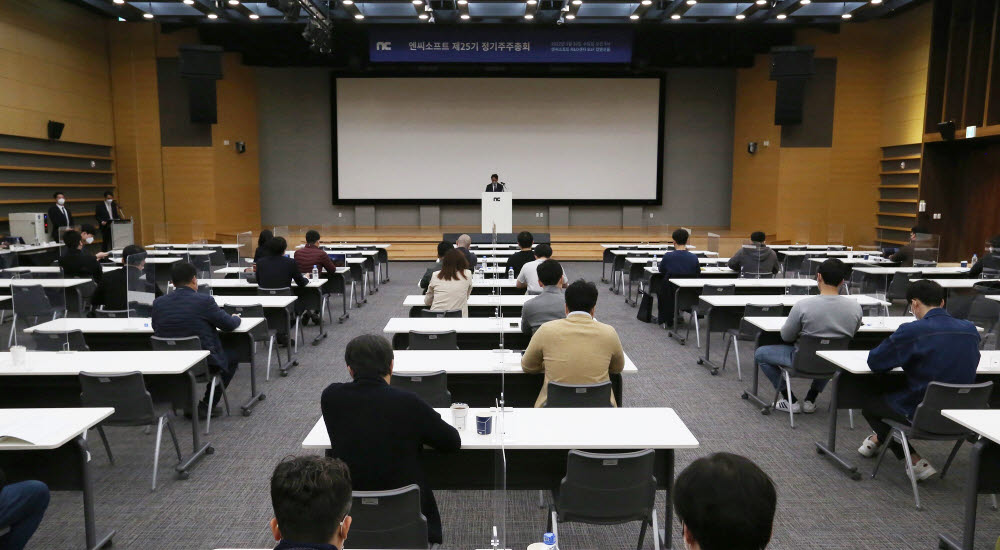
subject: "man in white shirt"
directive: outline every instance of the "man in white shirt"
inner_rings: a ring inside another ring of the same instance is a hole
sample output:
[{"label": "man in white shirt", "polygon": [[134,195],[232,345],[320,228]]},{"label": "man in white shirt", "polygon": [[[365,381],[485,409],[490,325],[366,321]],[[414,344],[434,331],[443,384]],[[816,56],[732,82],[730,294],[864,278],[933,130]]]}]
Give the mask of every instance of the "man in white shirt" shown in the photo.
[{"label": "man in white shirt", "polygon": [[[539,281],[537,270],[539,265],[550,258],[553,252],[550,245],[546,244],[538,244],[534,250],[535,260],[524,264],[517,278],[516,287],[527,289],[527,294],[540,294],[544,291]],[[563,275],[558,287],[565,288],[568,283],[568,278],[563,268]]]}]

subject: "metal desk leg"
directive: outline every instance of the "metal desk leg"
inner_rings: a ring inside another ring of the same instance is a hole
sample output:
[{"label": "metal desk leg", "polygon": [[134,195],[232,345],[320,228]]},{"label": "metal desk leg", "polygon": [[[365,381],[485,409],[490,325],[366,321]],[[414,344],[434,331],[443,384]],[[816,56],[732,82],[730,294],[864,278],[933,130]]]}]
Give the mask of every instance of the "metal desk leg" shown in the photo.
[{"label": "metal desk leg", "polygon": [[839,403],[839,392],[841,384],[842,371],[837,371],[832,380],[832,384],[830,411],[828,419],[828,437],[826,443],[820,442],[816,442],[816,449],[818,454],[825,455],[846,472],[853,480],[857,481],[861,479],[861,475],[857,467],[836,453],[837,416]]},{"label": "metal desk leg", "polygon": [[86,441],[82,435],[75,438],[74,443],[79,451],[81,473],[85,531],[86,547],[91,550],[95,550],[110,545],[116,530],[111,530],[98,539],[95,515],[93,480],[89,466],[90,455]]},{"label": "metal desk leg", "polygon": [[[338,320],[339,323],[343,323],[343,321],[349,317],[348,307],[349,305],[349,299],[347,286],[345,281],[343,287],[343,291],[342,295],[343,299],[343,315],[340,316]],[[352,286],[351,292],[353,295],[353,281]]]},{"label": "metal desk leg", "polygon": [[602,256],[602,269],[601,282],[608,282],[605,272],[607,262],[606,261]]},{"label": "metal desk leg", "polygon": [[[678,341],[681,345],[685,345],[686,341],[685,337],[680,335],[679,327],[680,311],[679,306],[680,302],[679,297],[681,290],[679,286],[675,292],[673,319],[673,327],[668,332],[668,336],[673,338]],[[664,281],[660,284],[669,284],[669,281]]]},{"label": "metal desk leg", "polygon": [[319,315],[320,319],[319,326],[319,332],[312,342],[312,345],[318,345],[319,341],[327,337],[327,333],[324,329],[323,317],[326,307],[326,298],[320,289],[317,289],[320,295],[320,304]]},{"label": "metal desk leg", "polygon": [[958,543],[947,534],[939,534],[938,549],[963,550],[973,550],[975,539],[975,529],[978,499],[979,474],[981,467],[982,454],[989,443],[982,439],[974,444],[970,452],[970,460],[965,491],[963,498],[965,502],[965,512],[962,544]]},{"label": "metal desk leg", "polygon": [[[711,314],[714,308],[709,307],[706,313],[706,335],[704,357],[698,359],[697,364],[706,366],[713,376],[718,375],[719,370],[719,366],[714,364],[710,359],[711,339],[712,328],[711,321]],[[698,322],[696,318],[694,322]]]},{"label": "metal desk leg", "polygon": [[192,453],[188,458],[175,467],[179,479],[187,479],[190,473],[189,471],[203,456],[214,453],[214,448],[207,442],[202,445],[200,435],[200,431],[198,415],[198,386],[193,372],[189,369],[186,374],[189,378],[190,394],[190,404],[192,415],[191,419],[193,444]]},{"label": "metal desk leg", "polygon": [[[663,532],[663,537],[661,537],[661,547],[667,549],[672,548],[672,537],[673,519],[672,496],[671,491],[667,489],[665,501],[665,512]],[[672,486],[674,478],[675,460],[675,451],[672,449],[667,449],[663,475],[663,479],[666,480],[668,486]],[[661,536],[658,532],[654,536]]]},{"label": "metal desk leg", "polygon": [[293,354],[293,347],[290,340],[296,336],[292,331],[291,317],[295,316],[293,302],[286,310],[286,328],[289,340],[287,347],[287,361],[284,368],[280,369],[280,376],[288,376],[289,370],[293,367],[298,365],[298,361]]},{"label": "metal desk leg", "polygon": [[247,402],[241,406],[243,416],[249,416],[252,410],[258,403],[266,398],[265,394],[256,390],[255,360],[254,345],[252,337],[247,333],[250,362],[250,397]]}]

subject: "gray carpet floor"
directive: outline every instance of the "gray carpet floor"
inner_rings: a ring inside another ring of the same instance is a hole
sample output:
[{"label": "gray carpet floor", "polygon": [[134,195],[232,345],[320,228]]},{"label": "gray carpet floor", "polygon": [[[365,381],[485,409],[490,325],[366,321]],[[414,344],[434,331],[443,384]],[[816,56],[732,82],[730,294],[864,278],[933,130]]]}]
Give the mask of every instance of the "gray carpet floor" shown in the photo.
[{"label": "gray carpet floor", "polygon": [[[640,373],[624,379],[624,396],[630,406],[672,406],[700,441],[700,449],[677,452],[677,471],[700,456],[723,450],[748,456],[772,476],[777,486],[779,502],[771,549],[935,549],[938,532],[959,535],[963,513],[961,499],[968,463],[968,450],[961,452],[946,480],[932,479],[920,485],[924,510],[916,511],[902,464],[889,457],[878,479],[869,479],[872,462],[860,458],[854,451],[868,432],[859,414],[857,429],[848,429],[846,411],[841,414],[838,448],[859,463],[865,475],[861,481],[852,481],[815,452],[814,441],[825,440],[828,396],[820,397],[820,411],[813,415],[797,415],[796,429],[790,429],[786,414],[763,415],[740,396],[743,390],[730,357],[729,369],[715,376],[696,364],[697,350],[693,342],[683,347],[654,325],[637,322],[634,309],[602,285],[597,318],[614,326]],[[153,437],[133,428],[108,428],[117,465],[110,465],[93,432],[92,449],[99,526],[116,529],[115,548],[198,549],[225,548],[269,548],[273,545],[267,525],[271,515],[268,487],[271,470],[282,457],[301,453],[302,439],[320,415],[319,394],[327,384],[349,379],[342,357],[345,342],[361,333],[380,333],[388,317],[405,315],[402,298],[417,291],[415,283],[426,267],[421,263],[392,263],[391,280],[318,345],[300,347],[300,364],[288,377],[261,383],[268,397],[249,417],[235,416],[214,419],[209,439],[217,451],[200,463],[185,482],[173,478],[170,445],[163,446],[158,490],[150,493]],[[446,549],[488,548],[497,492],[437,491],[437,497],[443,518]],[[54,493],[50,508],[29,549],[83,547],[82,507],[79,493]],[[507,491],[507,547],[519,550],[540,539],[545,529],[545,512],[537,507],[537,492]],[[634,548],[638,524],[609,527],[562,525],[560,545],[563,549]],[[981,497],[976,548],[993,548],[1000,531],[1000,512],[989,510],[987,497]],[[571,263],[566,268],[573,276],[598,281],[601,269],[600,263]],[[921,443],[917,448],[940,469],[947,455],[948,445]],[[241,401],[248,393],[249,378],[244,367],[230,386],[230,396]],[[182,417],[176,421],[183,449],[190,448],[189,424]],[[753,361],[749,345],[742,356],[746,379]],[[722,355],[722,337],[713,339],[713,354]],[[674,547],[683,547],[676,522]],[[657,497],[662,522],[663,494]],[[652,548],[652,537],[646,536],[645,548]],[[306,327],[307,338],[316,328]]]}]

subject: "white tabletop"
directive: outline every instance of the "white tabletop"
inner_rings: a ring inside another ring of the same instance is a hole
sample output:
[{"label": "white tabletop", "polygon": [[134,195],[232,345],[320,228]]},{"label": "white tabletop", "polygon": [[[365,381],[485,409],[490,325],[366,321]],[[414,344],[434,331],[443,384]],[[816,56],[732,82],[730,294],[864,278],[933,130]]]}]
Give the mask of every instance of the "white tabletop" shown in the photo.
[{"label": "white tabletop", "polygon": [[[220,268],[214,271],[214,273],[223,275],[234,274],[240,274],[246,272],[253,272],[253,268],[250,266],[234,266],[230,267]],[[339,274],[345,273],[349,271],[349,267],[337,267],[335,271]],[[325,270],[320,272],[321,274],[326,271]]]},{"label": "white tabletop", "polygon": [[[470,295],[468,301],[468,306],[473,307],[489,307],[499,305],[503,307],[519,307],[523,306],[525,302],[536,296],[534,295],[521,294],[515,295]],[[404,307],[426,307],[423,295],[407,295],[404,300]]]},{"label": "white tabletop", "polygon": [[[168,256],[157,256],[155,257],[148,257],[143,260],[145,264],[170,264],[178,262],[184,259],[180,257]],[[123,263],[123,258],[121,257],[111,259],[116,263]]]},{"label": "white tabletop", "polygon": [[[365,256],[376,256],[380,253],[378,250],[370,249],[346,248],[342,248],[338,249],[323,245],[322,250],[328,254],[358,255]],[[302,245],[295,248],[302,248]]]},{"label": "white tabletop", "polygon": [[[36,330],[49,331],[61,331],[80,330],[86,334],[153,334],[150,318],[60,318],[24,329],[24,333],[31,333]],[[265,320],[263,318],[242,318],[241,324],[232,332],[237,333],[246,333]]]},{"label": "white tabletop", "polygon": [[227,305],[234,306],[239,306],[260,305],[265,308],[286,308],[291,304],[296,301],[297,296],[228,296],[212,295],[216,302],[221,308]]},{"label": "white tabletop", "polygon": [[[917,320],[913,317],[891,316],[889,317],[863,317],[861,326],[857,333],[867,333],[894,332],[900,325]],[[781,317],[745,317],[744,320],[766,332],[779,332],[788,317]]]},{"label": "white tabletop", "polygon": [[45,244],[29,245],[13,245],[8,248],[12,252],[28,252],[52,248],[56,248],[64,246],[63,244],[59,243],[43,243]]},{"label": "white tabletop", "polygon": [[[775,295],[704,295],[700,296],[701,301],[715,307],[744,307],[749,304],[760,305],[772,305],[791,306],[803,299],[809,298],[816,295]],[[843,297],[855,299],[861,305],[890,305],[886,302],[866,295],[849,295]]]},{"label": "white tabletop", "polygon": [[824,251],[832,249],[842,250],[847,247],[844,245],[831,245],[818,244],[814,245],[765,245],[775,250],[787,250],[791,247],[804,247],[808,250],[815,251]]},{"label": "white tabletop", "polygon": [[[705,275],[712,274],[720,275],[731,274],[735,274],[737,272],[727,267],[710,266],[708,267],[701,267],[700,273]],[[643,269],[648,273],[655,274],[659,273],[658,267],[652,266],[648,266]],[[721,284],[718,279],[713,279],[714,284]]]},{"label": "white tabletop", "polygon": [[[62,273],[62,268],[58,266],[22,266],[3,269],[4,272],[17,273],[23,273],[27,272],[32,273],[41,273],[45,274],[54,273]],[[105,274],[106,272],[122,269],[118,266],[102,265],[102,270]]]},{"label": "white tabletop", "polygon": [[[494,419],[494,433],[487,435],[476,434],[475,415],[491,415],[490,409],[470,408],[464,430],[460,431],[463,449],[474,450],[503,448],[525,450],[581,449],[689,449],[698,447],[700,443],[671,408],[517,408],[506,411],[502,422],[504,434],[501,439],[498,419]],[[330,449],[329,436],[322,416],[303,441],[303,449]],[[450,409],[434,409],[450,424],[453,418]]]},{"label": "white tabletop", "polygon": [[[611,250],[611,253],[617,256],[626,256],[631,254],[633,255],[644,254],[648,251],[644,250],[625,249],[623,250]],[[718,252],[709,251],[695,250],[694,247],[688,247],[688,251],[698,256],[705,256],[718,257]],[[672,250],[662,250],[663,253],[673,251]]]},{"label": "white tabletop", "polygon": [[[145,250],[144,253],[148,256],[162,257],[169,256],[185,255],[192,256],[209,256],[214,251],[206,250],[190,250],[186,251],[170,250]],[[124,251],[120,249],[118,250],[113,250],[109,253],[114,256],[122,256]]]},{"label": "white tabletop", "polygon": [[511,243],[505,244],[476,244],[474,243],[469,245],[471,249],[498,249],[519,248],[518,244]]},{"label": "white tabletop", "polygon": [[[660,261],[661,257],[627,257],[625,260],[626,263],[633,264],[637,263],[658,262]],[[716,264],[728,262],[730,258],[710,257],[703,257],[699,256],[698,259],[699,264]]]},{"label": "white tabletop", "polygon": [[323,243],[321,242],[319,246],[322,248],[341,249],[364,248],[368,248],[387,249],[391,247],[392,243]]},{"label": "white tabletop", "polygon": [[971,289],[976,283],[990,281],[1000,281],[1000,279],[965,279],[961,278],[949,279],[935,279],[927,279],[937,283],[945,289]]},{"label": "white tabletop", "polygon": [[90,429],[114,413],[114,408],[40,408],[18,409],[0,409],[0,434],[25,433],[34,444],[11,440],[0,440],[0,451],[49,450],[58,448]]},{"label": "white tabletop", "polygon": [[960,425],[973,431],[996,444],[1000,444],[1000,410],[996,409],[974,410],[963,410],[945,409],[941,411],[943,416],[954,421]]},{"label": "white tabletop", "polygon": [[[816,354],[842,369],[852,374],[872,374],[867,362],[869,350],[822,350]],[[980,362],[977,370],[977,374],[984,374],[995,375],[1000,374],[1000,351],[990,350],[982,350]],[[902,371],[898,366],[894,371]]]},{"label": "white tabletop", "polygon": [[928,275],[943,275],[947,274],[956,275],[960,275],[969,272],[969,268],[965,267],[867,267],[857,267],[853,270],[858,273],[863,273],[867,275],[892,275],[898,273],[912,273],[919,272]]},{"label": "white tabletop", "polygon": [[481,257],[500,256],[510,256],[518,252],[518,250],[506,249],[478,249],[471,252],[476,254],[477,258]]},{"label": "white tabletop", "polygon": [[472,286],[475,288],[516,288],[516,279],[498,278],[490,278],[492,279],[474,280]]},{"label": "white tabletop", "polygon": [[611,248],[632,247],[650,249],[673,249],[673,243],[647,243],[643,244],[625,243],[611,243],[613,244],[603,243],[599,246],[606,249]]},{"label": "white tabletop", "polygon": [[183,373],[210,355],[208,351],[197,351],[175,351],[167,353],[155,351],[74,351],[64,352],[30,351],[26,354],[27,360],[26,366],[14,367],[10,352],[0,353],[0,376],[73,376],[83,372],[103,374],[123,373],[137,371],[147,375],[166,375]]},{"label": "white tabletop", "polygon": [[839,250],[834,251],[830,250],[786,250],[782,252],[787,256],[792,256],[817,255],[829,257],[854,257],[867,255],[872,256],[879,256],[883,253],[879,251],[861,251]]},{"label": "white tabletop", "polygon": [[[870,265],[877,264],[892,263],[891,260],[877,256],[871,256],[867,259],[862,258],[864,257],[838,258],[841,262],[847,265]],[[815,257],[807,259],[809,262],[822,263],[829,259],[829,257]]]},{"label": "white tabletop", "polygon": [[[403,374],[425,373],[443,370],[450,374],[478,374],[499,373],[502,369],[505,374],[516,374],[523,373],[521,366],[521,354],[507,350],[502,352],[495,350],[396,350],[394,354],[393,372]],[[639,370],[626,353],[624,369],[624,373],[635,373]]]},{"label": "white tabletop", "polygon": [[[458,333],[477,334],[498,334],[501,330],[500,320],[496,318],[419,318],[398,317],[390,318],[384,328],[384,332],[388,334],[407,333],[411,331],[430,332],[448,331],[453,330]],[[503,317],[503,333],[519,334],[522,332],[520,327],[521,317]]]},{"label": "white tabletop", "polygon": [[40,285],[45,288],[69,288],[91,282],[91,279],[76,278],[68,279],[46,278],[40,278],[36,279],[0,279],[0,288],[9,288],[12,286],[27,286]]},{"label": "white tabletop", "polygon": [[786,287],[798,285],[807,286],[816,286],[816,281],[812,279],[789,278],[785,279],[779,278],[763,278],[759,279],[741,278],[721,280],[716,278],[671,278],[670,283],[681,288],[702,288],[707,285],[734,285],[738,288],[773,288]]},{"label": "white tabletop", "polygon": [[[198,279],[199,284],[206,284],[214,288],[237,288],[254,289],[258,288],[258,284],[249,281],[245,279]],[[307,288],[315,288],[322,287],[328,280],[321,278],[319,279],[307,279]],[[291,288],[297,288],[299,285],[292,283]]]},{"label": "white tabletop", "polygon": [[213,244],[206,243],[202,244],[153,244],[146,247],[149,248],[159,249],[170,248],[176,248],[180,249],[193,248],[205,248],[209,247],[213,248],[236,249],[247,247],[249,243],[243,245],[239,244]]}]

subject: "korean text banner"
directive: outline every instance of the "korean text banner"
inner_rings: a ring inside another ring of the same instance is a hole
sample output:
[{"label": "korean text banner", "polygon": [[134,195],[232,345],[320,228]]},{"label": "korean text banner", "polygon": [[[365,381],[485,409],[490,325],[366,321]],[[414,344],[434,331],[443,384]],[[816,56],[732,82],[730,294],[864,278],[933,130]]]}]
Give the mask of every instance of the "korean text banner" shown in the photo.
[{"label": "korean text banner", "polygon": [[630,29],[507,29],[449,28],[428,26],[419,28],[371,28],[370,33],[370,62],[481,63],[486,62],[505,63],[631,63],[632,34]]}]

